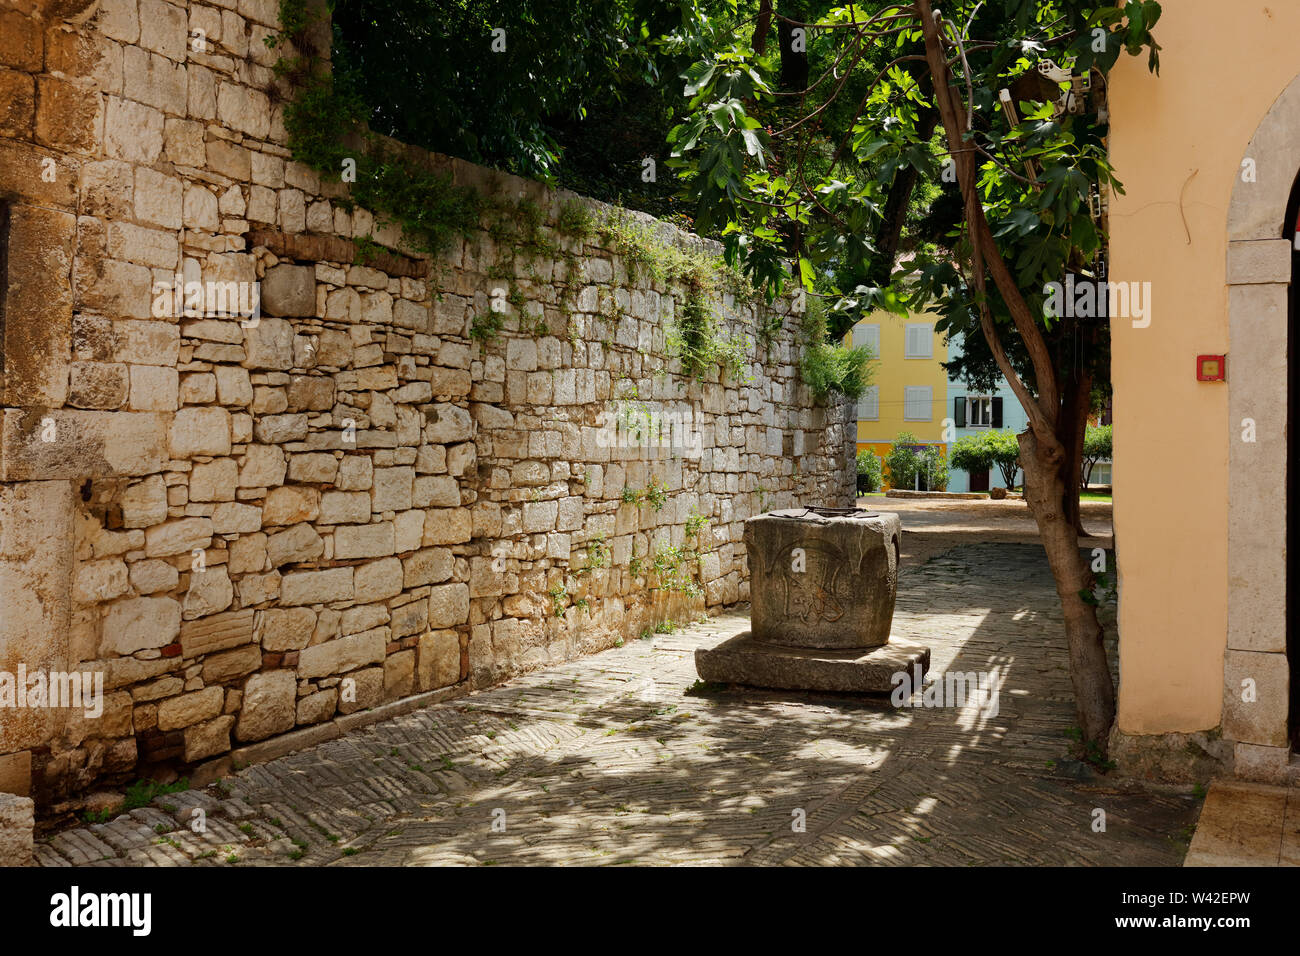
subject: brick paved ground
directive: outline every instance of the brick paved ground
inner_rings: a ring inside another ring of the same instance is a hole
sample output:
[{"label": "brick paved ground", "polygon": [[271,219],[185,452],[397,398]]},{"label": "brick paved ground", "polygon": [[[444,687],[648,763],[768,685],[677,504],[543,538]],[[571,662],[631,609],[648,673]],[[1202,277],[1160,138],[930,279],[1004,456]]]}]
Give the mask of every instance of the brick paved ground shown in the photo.
[{"label": "brick paved ground", "polygon": [[[546,670],[458,701],[438,705],[238,773],[220,788],[170,795],[109,823],[65,830],[37,847],[41,863],[257,865],[482,864],[1007,864],[1178,865],[1199,806],[1191,795],[1146,791],[1090,774],[1065,756],[1072,706],[1054,590],[1038,545],[985,543],[953,547],[922,565],[905,567],[894,633],[931,644],[934,672],[999,670],[1003,676],[998,713],[936,708],[895,709],[851,699],[727,689],[694,690],[693,649],[722,641],[748,625],[740,612]],[[207,811],[207,833],[187,829],[195,805]],[[1106,832],[1092,830],[1097,808],[1105,811]]]}]

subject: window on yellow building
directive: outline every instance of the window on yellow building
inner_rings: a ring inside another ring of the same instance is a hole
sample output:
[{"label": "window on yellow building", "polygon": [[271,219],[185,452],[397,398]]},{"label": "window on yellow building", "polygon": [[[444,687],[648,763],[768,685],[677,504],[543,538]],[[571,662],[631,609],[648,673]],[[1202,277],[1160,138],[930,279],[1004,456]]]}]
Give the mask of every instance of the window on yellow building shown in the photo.
[{"label": "window on yellow building", "polygon": [[879,386],[869,386],[861,393],[858,403],[858,419],[863,420],[869,420],[873,421],[879,419]]},{"label": "window on yellow building", "polygon": [[873,358],[880,358],[880,324],[861,323],[853,327],[852,338],[853,347],[867,346],[870,350]]},{"label": "window on yellow building", "polygon": [[929,359],[933,357],[933,327],[923,323],[908,323],[905,329],[905,359]]},{"label": "window on yellow building", "polygon": [[932,400],[933,391],[931,386],[904,386],[904,420],[911,421],[932,421]]}]

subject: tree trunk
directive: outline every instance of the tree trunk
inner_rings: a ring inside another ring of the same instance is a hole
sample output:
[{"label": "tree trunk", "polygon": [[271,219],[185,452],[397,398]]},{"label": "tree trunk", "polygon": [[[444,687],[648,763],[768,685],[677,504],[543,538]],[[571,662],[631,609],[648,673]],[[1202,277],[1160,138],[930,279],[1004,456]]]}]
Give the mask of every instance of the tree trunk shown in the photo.
[{"label": "tree trunk", "polygon": [[949,153],[955,159],[972,249],[972,278],[977,296],[984,296],[986,267],[991,274],[1032,362],[1037,395],[1031,394],[1006,356],[986,303],[980,306],[981,328],[999,366],[1029,417],[1029,428],[1019,436],[1021,467],[1025,475],[1025,498],[1034,514],[1061,601],[1067,639],[1070,674],[1076,697],[1076,711],[1083,736],[1093,754],[1105,755],[1115,708],[1114,690],[1095,607],[1082,599],[1079,593],[1092,591],[1093,575],[1081,558],[1074,527],[1066,512],[1066,480],[1077,500],[1078,474],[1066,478],[1063,472],[1073,444],[1073,432],[1063,431],[1059,424],[1069,391],[1062,391],[1059,370],[1044,340],[1041,325],[1027,304],[986,220],[976,182],[974,156],[963,135],[969,107],[955,88],[931,0],[913,0],[925,39],[926,53]]},{"label": "tree trunk", "polygon": [[1061,603],[1069,652],[1069,671],[1075,695],[1077,720],[1085,741],[1093,743],[1099,756],[1105,756],[1110,729],[1115,716],[1115,690],[1103,642],[1104,633],[1097,616],[1096,607],[1083,599],[1081,592],[1091,593],[1094,585],[1093,575],[1079,548],[1074,528],[1061,505],[1071,496],[1077,501],[1077,481],[1067,480],[1060,465],[1043,459],[1032,428],[1019,435],[1026,502],[1034,515]]},{"label": "tree trunk", "polygon": [[1091,398],[1092,376],[1086,372],[1080,377],[1069,376],[1062,384],[1063,405],[1058,428],[1066,453],[1066,460],[1062,467],[1065,490],[1064,506],[1067,518],[1079,536],[1090,537],[1081,524],[1080,499],[1084,441]]}]

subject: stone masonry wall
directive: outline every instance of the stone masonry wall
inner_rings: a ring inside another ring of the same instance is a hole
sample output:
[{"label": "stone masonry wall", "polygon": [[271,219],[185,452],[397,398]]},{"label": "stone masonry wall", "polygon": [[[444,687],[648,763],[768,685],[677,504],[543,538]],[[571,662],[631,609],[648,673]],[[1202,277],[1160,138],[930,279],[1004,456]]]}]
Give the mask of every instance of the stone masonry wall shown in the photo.
[{"label": "stone masonry wall", "polygon": [[[524,263],[482,231],[433,262],[408,254],[395,230],[343,202],[347,190],[290,161],[266,36],[276,29],[275,0],[0,0],[0,330],[3,334],[0,446],[0,672],[76,670],[104,676],[105,711],[92,719],[76,709],[0,707],[0,791],[31,792],[48,812],[72,808],[88,789],[221,758],[240,746],[422,692],[460,693],[542,665],[633,639],[657,622],[694,616],[747,598],[742,520],[760,511],[797,504],[848,505],[854,496],[848,403],[817,403],[798,379],[797,319],[790,317],[769,349],[753,343],[743,375],[684,376],[664,339],[685,292],[635,276],[612,249],[557,237],[567,255]],[[260,283],[261,318],[239,321],[157,295],[184,281]],[[434,155],[427,161],[494,196],[537,201],[550,234],[567,196],[515,178]],[[687,425],[683,440],[649,447],[608,426],[642,414]],[[473,320],[487,311],[509,276],[524,296],[509,305],[501,334],[484,343],[469,337]],[[753,330],[753,308],[718,301],[732,331]],[[365,257],[353,237],[371,237],[385,249]],[[700,241],[659,224],[660,235],[685,244]],[[699,551],[669,572],[673,548]]]}]

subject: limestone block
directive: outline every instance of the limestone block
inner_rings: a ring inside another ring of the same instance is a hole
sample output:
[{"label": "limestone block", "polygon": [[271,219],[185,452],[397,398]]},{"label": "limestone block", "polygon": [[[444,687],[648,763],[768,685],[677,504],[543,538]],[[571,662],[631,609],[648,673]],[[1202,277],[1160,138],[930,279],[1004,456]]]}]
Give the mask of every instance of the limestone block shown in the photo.
[{"label": "limestone block", "polygon": [[322,496],[320,491],[312,487],[293,485],[287,485],[271,489],[267,496],[263,510],[262,521],[265,526],[286,526],[305,521],[314,521],[320,514]]},{"label": "limestone block", "polygon": [[271,110],[269,101],[265,93],[242,85],[219,80],[217,92],[217,117],[222,123],[255,139],[264,139],[269,131]]},{"label": "limestone block", "polygon": [[112,600],[125,594],[130,590],[127,566],[120,558],[108,558],[82,564],[78,569],[73,583],[72,594],[74,600],[83,604],[93,604]]},{"label": "limestone block", "polygon": [[315,571],[294,572],[285,575],[282,582],[281,603],[287,606],[335,602],[352,600],[354,592],[352,567],[341,567]]},{"label": "limestone block", "polygon": [[215,534],[246,534],[258,531],[262,523],[262,509],[256,506],[230,502],[223,502],[216,505],[212,515],[212,527]]},{"label": "limestone block", "polygon": [[283,319],[263,316],[256,327],[247,329],[245,342],[246,358],[242,364],[248,368],[256,369],[287,370],[293,366],[293,329],[291,324]]},{"label": "limestone block", "polygon": [[0,136],[26,141],[32,139],[36,109],[36,86],[32,77],[9,70],[0,70]]},{"label": "limestone block", "polygon": [[253,400],[253,389],[247,369],[230,366],[217,366],[214,370],[216,381],[217,399],[222,405],[244,407],[251,405]]},{"label": "limestone block", "polygon": [[181,620],[181,604],[175,600],[167,597],[137,597],[116,602],[108,606],[104,614],[101,654],[131,655],[140,650],[159,648],[171,643],[179,637]]},{"label": "limestone block", "polygon": [[393,554],[395,550],[394,526],[391,521],[362,525],[343,525],[336,528],[334,534],[334,558],[341,560],[384,556]]},{"label": "limestone block", "polygon": [[260,605],[278,598],[281,581],[281,574],[276,569],[264,574],[247,574],[236,584],[240,604],[245,607]]},{"label": "limestone block", "polygon": [[448,580],[454,572],[454,557],[449,548],[426,548],[416,552],[403,560],[403,588],[409,589],[423,585],[440,583]]},{"label": "limestone block", "polygon": [[395,533],[395,552],[400,554],[412,551],[421,546],[423,538],[425,511],[418,509],[413,509],[397,514],[394,523]]},{"label": "limestone block", "polygon": [[1224,693],[1223,728],[1224,736],[1237,742],[1277,747],[1286,746],[1289,699],[1289,672],[1285,654],[1227,649],[1224,661]]},{"label": "limestone block", "polygon": [[[313,561],[323,554],[324,547],[322,538],[309,523],[301,523],[277,534],[272,535],[267,539],[265,551],[274,568],[290,563]],[[338,557],[337,548],[334,556]]]},{"label": "limestone block", "polygon": [[474,514],[470,509],[455,508],[453,509],[430,509],[425,512],[422,543],[427,546],[432,545],[455,544],[469,542],[474,534]]},{"label": "limestone block", "polygon": [[371,496],[363,491],[354,492],[328,491],[321,495],[319,521],[320,525],[369,522],[371,514]]},{"label": "limestone block", "polygon": [[148,411],[169,412],[177,410],[179,389],[178,374],[175,369],[153,366],[130,366],[129,407],[136,411]]},{"label": "limestone block", "polygon": [[416,471],[410,467],[376,468],[373,473],[372,498],[372,508],[374,512],[407,510],[412,507],[412,489]]},{"label": "limestone block", "polygon": [[429,597],[429,625],[433,628],[449,628],[464,624],[468,621],[469,609],[469,586],[462,583],[440,585],[432,588]]},{"label": "limestone block", "polygon": [[258,441],[268,444],[275,444],[294,441],[301,441],[307,439],[308,429],[307,415],[302,414],[287,414],[283,415],[265,415],[257,419],[255,425],[255,435]]},{"label": "limestone block", "polygon": [[384,662],[384,691],[386,700],[394,700],[412,693],[415,681],[415,650],[406,650],[389,655]]},{"label": "limestone block", "polygon": [[318,483],[333,483],[338,471],[339,463],[332,454],[325,453],[295,454],[289,461],[288,476],[291,481]]},{"label": "limestone block", "polygon": [[459,638],[457,632],[450,630],[433,631],[420,637],[418,648],[418,687],[422,692],[448,686],[457,682],[460,677],[461,653]]},{"label": "limestone block", "polygon": [[262,280],[261,290],[263,313],[274,316],[314,316],[316,312],[316,290],[315,273],[313,267],[282,264],[268,269]]},{"label": "limestone block", "polygon": [[133,483],[122,494],[119,501],[122,512],[122,526],[129,529],[146,528],[165,522],[168,513],[167,492],[165,482],[161,475],[152,475],[143,480]]},{"label": "limestone block", "polygon": [[402,563],[397,557],[390,557],[359,566],[355,570],[355,579],[354,598],[359,602],[382,600],[393,597],[400,593],[402,588]]},{"label": "limestone block", "polygon": [[443,475],[422,476],[413,480],[411,502],[415,507],[457,507],[461,501],[459,486],[454,477]]},{"label": "limestone block", "polygon": [[263,649],[268,652],[278,652],[300,650],[306,647],[310,641],[316,624],[316,613],[309,608],[296,608],[278,609],[272,608],[260,612],[257,635]]},{"label": "limestone block", "polygon": [[172,458],[184,459],[196,456],[225,456],[230,453],[231,439],[231,417],[229,412],[222,408],[202,407],[180,409],[175,415],[170,432],[170,452]]},{"label": "limestone block", "polygon": [[210,501],[234,501],[238,476],[238,466],[233,458],[221,458],[205,463],[196,463],[191,473],[189,487],[189,500],[197,502]]},{"label": "limestone block", "polygon": [[179,229],[182,225],[183,203],[183,190],[181,179],[164,175],[146,167],[136,167],[133,199],[136,218],[145,223],[169,229]]},{"label": "limestone block", "polygon": [[68,278],[72,272],[76,220],[65,212],[22,205],[10,207],[7,242],[5,321],[2,329],[5,363],[4,394],[6,404],[55,408],[67,399],[72,332],[73,294]]},{"label": "limestone block", "polygon": [[34,802],[30,798],[7,793],[0,793],[0,864],[17,867],[33,866],[34,808]]},{"label": "limestone block", "polygon": [[210,518],[190,517],[169,521],[164,524],[147,528],[145,532],[146,541],[145,546],[147,556],[156,558],[189,553],[196,549],[205,549],[210,546],[213,532],[213,524]]},{"label": "limestone block", "polygon": [[530,533],[546,532],[555,530],[558,510],[558,503],[554,501],[542,501],[538,502],[525,502],[523,506],[523,531]]},{"label": "limestone block", "polygon": [[294,726],[296,717],[297,682],[292,670],[275,670],[253,674],[248,678],[243,689],[242,703],[235,729],[235,737],[241,741],[255,741],[289,730]]},{"label": "limestone block", "polygon": [[252,445],[248,449],[240,467],[238,483],[239,487],[260,488],[272,488],[283,483],[287,467],[284,452],[274,445]]},{"label": "limestone block", "polygon": [[888,642],[897,588],[900,523],[897,515],[860,512],[842,515],[829,510],[794,509],[761,515],[746,521],[744,537],[752,578],[752,629],[757,641],[801,647],[832,648],[874,647]]},{"label": "limestone block", "polygon": [[104,148],[106,157],[138,164],[151,165],[158,159],[163,147],[164,115],[161,111],[150,106],[113,96],[107,96],[105,105]]},{"label": "limestone block", "polygon": [[295,375],[290,381],[287,393],[288,408],[293,411],[306,410],[328,410],[334,405],[335,384],[332,378],[320,375]]},{"label": "limestone block", "polygon": [[187,229],[202,230],[214,232],[219,228],[220,220],[217,196],[209,189],[201,185],[187,184],[184,191],[183,210],[183,224]]},{"label": "limestone block", "polygon": [[90,362],[79,362],[71,364],[67,402],[76,407],[90,409],[117,409],[126,402],[129,384],[127,365]]},{"label": "limestone block", "polygon": [[445,444],[453,442],[469,440],[472,436],[472,420],[467,410],[453,405],[439,403],[426,411],[425,441],[434,444]]},{"label": "limestone block", "polygon": [[186,404],[206,404],[216,401],[216,379],[214,374],[205,372],[187,374],[179,381],[178,396],[179,402]]},{"label": "limestone block", "polygon": [[184,760],[191,763],[227,752],[230,748],[230,734],[236,720],[234,714],[220,716],[208,721],[185,728],[184,735]]},{"label": "limestone block", "polygon": [[179,575],[177,570],[170,564],[162,560],[148,559],[130,565],[129,574],[130,583],[141,595],[169,591],[176,587]]},{"label": "limestone block", "polygon": [[247,646],[209,655],[204,660],[202,674],[204,682],[212,684],[223,683],[257,671],[262,663],[261,650],[256,646]]},{"label": "limestone block", "polygon": [[183,603],[183,618],[188,621],[226,610],[233,601],[233,589],[227,569],[224,565],[215,565],[191,572],[190,585]]},{"label": "limestone block", "polygon": [[114,360],[132,365],[156,365],[170,368],[178,362],[180,339],[180,331],[176,325],[162,321],[126,320],[114,324],[116,346],[113,353]]},{"label": "limestone block", "polygon": [[309,679],[345,673],[370,664],[380,663],[384,659],[388,633],[386,628],[377,628],[369,631],[329,641],[306,648],[299,653],[298,677]]},{"label": "limestone block", "polygon": [[340,685],[339,712],[345,714],[375,706],[381,702],[383,693],[383,667],[372,667],[355,671],[345,677]]},{"label": "limestone block", "polygon": [[297,724],[302,725],[316,724],[331,719],[336,711],[338,698],[338,692],[336,688],[330,688],[299,699],[297,707]]},{"label": "limestone block", "polygon": [[248,609],[217,614],[197,620],[186,621],[181,625],[180,638],[183,657],[187,660],[248,644],[253,640],[254,612]]},{"label": "limestone block", "polygon": [[164,700],[159,705],[157,715],[157,725],[159,730],[166,731],[180,729],[220,716],[224,702],[224,690],[220,687],[207,687],[201,690]]}]

